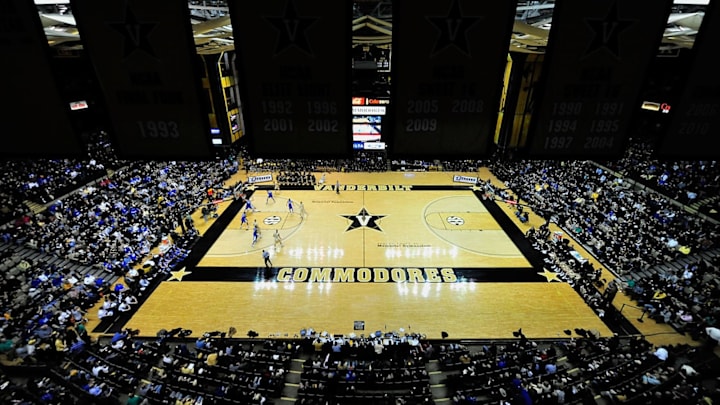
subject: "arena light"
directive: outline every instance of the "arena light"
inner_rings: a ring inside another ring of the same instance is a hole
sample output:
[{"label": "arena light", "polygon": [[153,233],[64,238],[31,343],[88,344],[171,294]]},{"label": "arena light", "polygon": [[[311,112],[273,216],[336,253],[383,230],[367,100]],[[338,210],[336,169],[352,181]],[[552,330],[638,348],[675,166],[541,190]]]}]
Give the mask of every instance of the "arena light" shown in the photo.
[{"label": "arena light", "polygon": [[654,102],[644,101],[641,108],[644,110],[653,111],[658,112],[660,109],[661,104],[659,103]]},{"label": "arena light", "polygon": [[80,100],[78,101],[70,102],[69,104],[72,111],[80,110],[89,108],[88,107],[88,103],[84,100]]}]

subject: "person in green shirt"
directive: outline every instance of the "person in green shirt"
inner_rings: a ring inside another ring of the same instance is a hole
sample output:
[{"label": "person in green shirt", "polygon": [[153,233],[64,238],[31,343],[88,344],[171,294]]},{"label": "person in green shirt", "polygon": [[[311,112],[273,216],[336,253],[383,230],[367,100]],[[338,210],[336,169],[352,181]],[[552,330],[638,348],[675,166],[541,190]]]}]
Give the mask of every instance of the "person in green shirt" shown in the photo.
[{"label": "person in green shirt", "polygon": [[75,327],[78,335],[84,340],[87,334],[87,329],[86,329],[84,324],[82,323],[77,323]]},{"label": "person in green shirt", "polygon": [[2,340],[0,343],[0,353],[5,353],[11,351],[14,347],[14,341],[10,339],[5,339],[7,340]]},{"label": "person in green shirt", "polygon": [[149,403],[146,399],[139,395],[135,394],[130,394],[126,403],[126,405],[143,405]]}]

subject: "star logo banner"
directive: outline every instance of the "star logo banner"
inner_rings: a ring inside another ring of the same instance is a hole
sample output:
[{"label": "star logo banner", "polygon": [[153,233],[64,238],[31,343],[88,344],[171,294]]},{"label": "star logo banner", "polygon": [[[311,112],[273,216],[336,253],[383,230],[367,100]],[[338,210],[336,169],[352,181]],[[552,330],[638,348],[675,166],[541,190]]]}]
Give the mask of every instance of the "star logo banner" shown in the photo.
[{"label": "star logo banner", "polygon": [[351,92],[352,2],[332,0],[272,0],[257,2],[230,0],[228,4],[231,18],[241,84],[240,89],[245,113],[244,120],[251,152],[266,157],[292,157],[315,158],[349,156],[352,151]]},{"label": "star logo banner", "polygon": [[441,0],[429,2],[419,2],[407,0],[394,0],[393,5],[393,102],[390,106],[390,120],[388,142],[395,155],[410,158],[477,158],[488,155],[495,128],[515,10],[515,1],[481,2],[469,0]]},{"label": "star logo banner", "polygon": [[575,159],[616,158],[621,156],[629,137],[629,127],[639,109],[637,104],[645,83],[647,69],[657,54],[673,0],[639,0],[630,2],[617,0],[593,0],[589,1],[557,0],[555,4],[547,48],[540,78],[536,88],[528,137],[529,155],[538,158],[558,158],[571,157]]},{"label": "star logo banner", "polygon": [[212,158],[209,123],[206,111],[210,107],[203,105],[201,95],[203,91],[187,3],[170,0],[143,1],[139,0],[72,0],[71,4],[84,47],[101,85],[112,126],[111,135],[115,140],[119,155],[124,158],[193,160]]}]

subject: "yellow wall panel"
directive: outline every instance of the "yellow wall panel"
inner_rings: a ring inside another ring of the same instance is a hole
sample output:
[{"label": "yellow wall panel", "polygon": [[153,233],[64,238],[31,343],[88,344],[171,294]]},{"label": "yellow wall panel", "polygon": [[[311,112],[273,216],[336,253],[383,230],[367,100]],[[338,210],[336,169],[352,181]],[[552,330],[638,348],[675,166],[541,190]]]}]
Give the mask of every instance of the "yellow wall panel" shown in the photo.
[{"label": "yellow wall panel", "polygon": [[494,143],[497,145],[499,142],[500,133],[502,129],[502,119],[506,106],[507,94],[509,86],[510,77],[512,72],[513,64],[512,56],[508,53],[505,71],[503,77],[503,84],[499,106],[498,117],[495,128]]}]

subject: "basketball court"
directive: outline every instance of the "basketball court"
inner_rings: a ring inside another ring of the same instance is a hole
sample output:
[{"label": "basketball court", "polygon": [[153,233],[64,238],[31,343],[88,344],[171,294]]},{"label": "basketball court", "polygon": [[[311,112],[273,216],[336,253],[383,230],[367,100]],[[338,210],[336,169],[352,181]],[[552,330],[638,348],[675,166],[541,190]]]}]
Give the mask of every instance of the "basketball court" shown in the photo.
[{"label": "basketball court", "polygon": [[[603,337],[613,334],[568,284],[560,281],[555,274],[545,270],[512,217],[499,207],[504,203],[484,198],[480,188],[457,180],[456,176],[487,178],[481,173],[338,173],[328,176],[328,184],[274,192],[274,202],[266,197],[273,184],[258,184],[249,191],[256,211],[247,213],[250,231],[241,227],[240,217],[245,207],[239,202],[229,202],[195,248],[196,258],[159,285],[125,326],[148,331],[181,327],[193,330],[195,334],[234,327],[240,331],[255,330],[260,336],[292,337],[307,327],[335,334],[368,334],[376,331],[416,333],[439,339],[444,331],[453,339],[508,338],[520,327],[529,338],[559,338],[563,330],[578,328],[598,331]],[[267,269],[263,263],[262,249],[271,253],[272,268]],[[253,222],[261,229],[261,238],[253,245]],[[276,244],[272,234],[278,230],[283,245]],[[340,182],[340,193],[335,192],[336,180]]]}]

